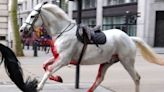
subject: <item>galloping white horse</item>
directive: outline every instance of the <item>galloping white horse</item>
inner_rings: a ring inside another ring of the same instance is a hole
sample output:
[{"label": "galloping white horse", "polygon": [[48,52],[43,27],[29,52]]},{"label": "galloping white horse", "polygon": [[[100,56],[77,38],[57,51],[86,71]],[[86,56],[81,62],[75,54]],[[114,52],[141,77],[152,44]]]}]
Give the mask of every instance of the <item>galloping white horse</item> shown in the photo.
[{"label": "galloping white horse", "polygon": [[[38,91],[42,89],[47,79],[55,72],[64,66],[68,65],[68,64],[72,63],[76,64],[80,55],[83,44],[76,38],[77,25],[72,19],[68,17],[64,11],[57,6],[53,4],[49,4],[43,3],[45,4],[38,4],[34,9],[29,15],[27,18],[25,23],[21,26],[20,31],[22,31],[22,34],[27,35],[31,34],[34,28],[39,26],[44,25],[48,32],[53,38],[54,43],[52,49],[53,54],[54,52],[54,57],[50,58],[46,63],[47,64],[43,67],[47,70],[46,71],[41,81],[38,85],[37,90],[38,88]],[[160,65],[164,65],[164,61],[163,61],[157,57],[157,56],[152,50],[144,41],[137,37],[129,37],[127,34],[120,30],[116,29],[113,29],[109,30],[103,31],[106,36],[106,43],[103,45],[99,45],[99,48],[95,45],[91,45],[89,44],[86,51],[80,64],[83,65],[87,65],[100,64],[99,70],[98,73],[96,80],[89,90],[87,91],[89,92],[93,92],[102,81],[107,70],[111,65],[119,61],[124,67],[128,72],[132,78],[134,82],[136,87],[135,92],[139,92],[140,78],[139,74],[138,74],[134,68],[134,65],[136,53],[136,47],[139,47],[141,51],[143,56],[147,61]]]}]

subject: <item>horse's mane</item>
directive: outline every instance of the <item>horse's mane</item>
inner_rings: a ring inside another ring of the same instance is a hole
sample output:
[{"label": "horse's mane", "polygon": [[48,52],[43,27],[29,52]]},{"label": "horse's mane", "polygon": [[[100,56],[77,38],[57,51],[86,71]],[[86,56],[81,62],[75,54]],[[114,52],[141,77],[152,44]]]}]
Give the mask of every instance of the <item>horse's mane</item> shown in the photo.
[{"label": "horse's mane", "polygon": [[66,20],[72,22],[76,22],[72,20],[63,10],[56,5],[54,4],[45,4],[42,8],[50,12],[54,15],[58,16],[58,17]]}]

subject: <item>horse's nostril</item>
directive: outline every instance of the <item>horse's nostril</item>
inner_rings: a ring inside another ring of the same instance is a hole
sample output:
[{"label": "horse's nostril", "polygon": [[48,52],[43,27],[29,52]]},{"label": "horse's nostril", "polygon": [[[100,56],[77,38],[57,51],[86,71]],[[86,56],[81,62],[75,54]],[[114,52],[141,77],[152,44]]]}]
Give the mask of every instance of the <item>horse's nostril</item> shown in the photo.
[{"label": "horse's nostril", "polygon": [[20,32],[23,32],[23,30],[20,30]]},{"label": "horse's nostril", "polygon": [[29,31],[24,31],[25,34],[29,33],[27,32]]}]

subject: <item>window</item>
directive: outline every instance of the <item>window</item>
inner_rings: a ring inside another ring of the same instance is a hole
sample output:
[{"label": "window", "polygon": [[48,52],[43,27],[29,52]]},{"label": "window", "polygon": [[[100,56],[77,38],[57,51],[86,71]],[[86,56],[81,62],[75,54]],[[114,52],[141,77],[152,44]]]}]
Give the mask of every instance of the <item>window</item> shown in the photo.
[{"label": "window", "polygon": [[82,19],[82,24],[85,25],[89,26],[90,27],[94,27],[96,24],[96,18],[85,18],[87,19]]},{"label": "window", "polygon": [[52,0],[52,4],[56,4],[55,0]]},{"label": "window", "polygon": [[34,0],[31,0],[31,8],[33,9],[34,4]]},{"label": "window", "polygon": [[117,5],[125,3],[125,0],[107,0],[107,4],[110,5]]},{"label": "window", "polygon": [[132,2],[130,3],[137,2],[137,0],[129,0]]},{"label": "window", "polygon": [[96,1],[98,0],[83,0],[83,9],[95,8],[96,6]]},{"label": "window", "polygon": [[125,22],[125,17],[121,16],[117,16],[119,17],[113,17],[113,24],[124,24]]},{"label": "window", "polygon": [[112,26],[111,26],[113,23],[112,17],[104,17],[103,20],[103,30],[110,29],[112,29]]},{"label": "window", "polygon": [[38,5],[39,1],[39,0],[37,0],[36,2]]},{"label": "window", "polygon": [[19,14],[21,10],[22,12],[23,7],[21,3],[19,3],[17,9],[18,7],[18,9]]},{"label": "window", "polygon": [[0,36],[0,40],[6,40],[6,37],[4,36]]},{"label": "window", "polygon": [[25,1],[25,10],[27,10],[27,1]]},{"label": "window", "polygon": [[108,3],[103,5],[118,5],[128,3],[133,3],[138,1],[136,0],[107,0],[106,3]]},{"label": "window", "polygon": [[164,0],[155,0],[155,2],[163,2]]},{"label": "window", "polygon": [[136,22],[137,18],[136,20],[136,15],[132,15],[128,17],[124,16],[109,17],[104,17],[103,20],[103,30],[112,29],[116,29],[114,28],[119,29],[120,29],[125,32],[129,35],[132,36],[136,36]]}]

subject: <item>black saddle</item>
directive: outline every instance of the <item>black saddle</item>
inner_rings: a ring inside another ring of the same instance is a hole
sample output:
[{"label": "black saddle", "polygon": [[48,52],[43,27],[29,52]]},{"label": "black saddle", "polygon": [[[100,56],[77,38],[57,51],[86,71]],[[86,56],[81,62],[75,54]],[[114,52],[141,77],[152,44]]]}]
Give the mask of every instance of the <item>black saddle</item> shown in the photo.
[{"label": "black saddle", "polygon": [[106,38],[105,34],[101,31],[100,26],[97,26],[93,28],[91,28],[87,26],[79,26],[76,33],[77,38],[80,42],[84,43],[84,35],[86,38],[86,43],[89,44],[96,44],[97,47],[98,45],[99,44],[105,44],[106,42]]}]

